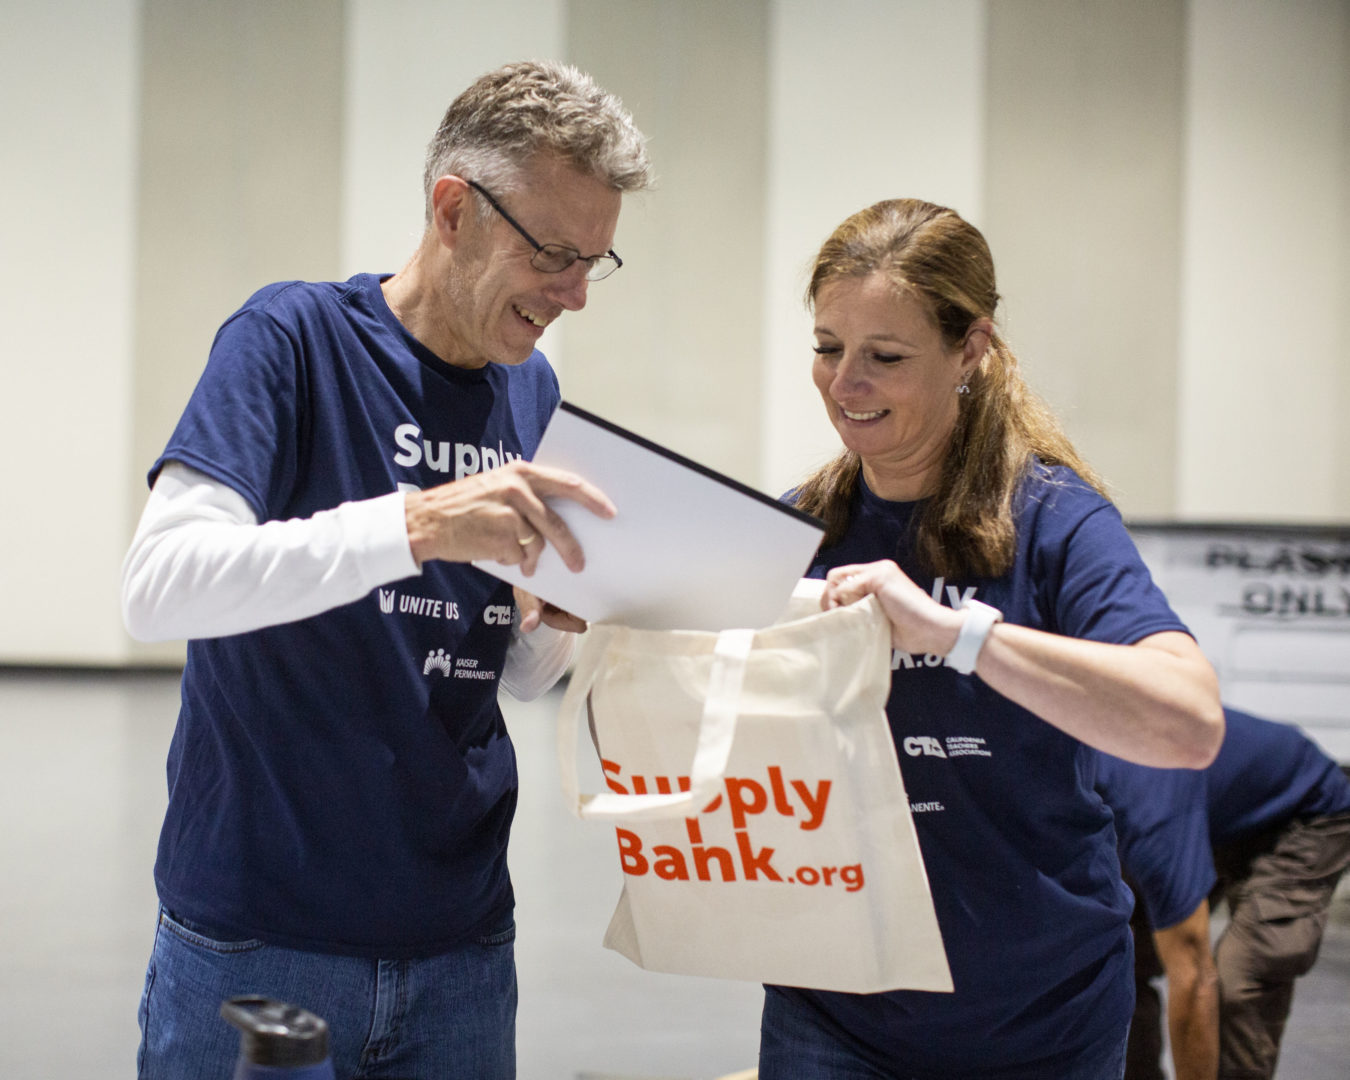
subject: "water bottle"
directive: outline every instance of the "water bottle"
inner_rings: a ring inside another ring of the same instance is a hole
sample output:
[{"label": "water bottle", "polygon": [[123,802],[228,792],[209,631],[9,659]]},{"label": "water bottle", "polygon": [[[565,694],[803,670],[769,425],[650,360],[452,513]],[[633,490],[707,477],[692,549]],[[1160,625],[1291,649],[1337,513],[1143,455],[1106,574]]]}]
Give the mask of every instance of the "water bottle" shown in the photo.
[{"label": "water bottle", "polygon": [[336,1080],[328,1046],[328,1025],[323,1019],[302,1008],[264,997],[245,996],[228,999],[221,1006],[221,1016],[241,1032],[240,1051],[233,1080]]}]

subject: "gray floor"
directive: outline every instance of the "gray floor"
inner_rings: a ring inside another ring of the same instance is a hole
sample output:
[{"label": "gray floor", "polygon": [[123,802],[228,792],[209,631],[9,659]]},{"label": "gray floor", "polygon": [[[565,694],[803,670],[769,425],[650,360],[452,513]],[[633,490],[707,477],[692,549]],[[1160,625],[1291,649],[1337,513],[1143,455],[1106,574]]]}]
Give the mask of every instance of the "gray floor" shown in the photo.
[{"label": "gray floor", "polygon": [[[164,796],[163,762],[177,708],[176,675],[65,675],[0,670],[0,867],[0,1075],[15,1080],[97,1080],[134,1075],[137,1001],[153,925],[154,899],[150,873]],[[506,705],[520,760],[523,792],[511,856],[519,900],[519,1059],[521,1080],[708,1080],[754,1066],[760,993],[757,986],[645,973],[599,945],[621,882],[610,829],[575,820],[563,805],[557,779],[553,721],[558,699],[551,695],[535,705]],[[1346,1080],[1350,1070],[1350,900],[1343,891],[1316,970],[1300,983],[1278,1080]]]}]

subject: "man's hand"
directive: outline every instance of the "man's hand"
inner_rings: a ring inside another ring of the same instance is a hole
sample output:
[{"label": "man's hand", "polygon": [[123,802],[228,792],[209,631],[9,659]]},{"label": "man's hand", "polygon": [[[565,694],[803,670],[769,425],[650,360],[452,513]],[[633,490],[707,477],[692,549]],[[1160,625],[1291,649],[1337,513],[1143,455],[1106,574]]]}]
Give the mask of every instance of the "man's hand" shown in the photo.
[{"label": "man's hand", "polygon": [[584,632],[587,628],[586,621],[515,586],[514,591],[515,602],[521,613],[520,630],[525,633],[530,633],[542,623],[555,629],[577,633]]},{"label": "man's hand", "polygon": [[548,497],[568,497],[604,519],[613,517],[616,511],[609,499],[592,485],[572,473],[513,460],[510,464],[425,490],[408,493],[404,505],[411,551],[419,566],[431,558],[462,563],[487,558],[506,565],[519,565],[526,576],[532,575],[546,544],[552,544],[569,570],[580,571],[585,565],[580,545],[561,518],[543,500]]}]

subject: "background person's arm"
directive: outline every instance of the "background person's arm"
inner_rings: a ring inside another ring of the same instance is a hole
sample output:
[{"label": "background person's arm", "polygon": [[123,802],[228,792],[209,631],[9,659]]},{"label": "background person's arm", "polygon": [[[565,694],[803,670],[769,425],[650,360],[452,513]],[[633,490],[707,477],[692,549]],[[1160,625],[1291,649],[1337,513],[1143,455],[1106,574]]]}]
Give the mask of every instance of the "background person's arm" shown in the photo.
[{"label": "background person's arm", "polygon": [[1203,899],[1194,912],[1179,924],[1154,932],[1154,940],[1167,980],[1168,1031],[1176,1080],[1215,1080],[1218,1072],[1219,1046],[1219,1006],[1217,976],[1210,944],[1209,903]]}]

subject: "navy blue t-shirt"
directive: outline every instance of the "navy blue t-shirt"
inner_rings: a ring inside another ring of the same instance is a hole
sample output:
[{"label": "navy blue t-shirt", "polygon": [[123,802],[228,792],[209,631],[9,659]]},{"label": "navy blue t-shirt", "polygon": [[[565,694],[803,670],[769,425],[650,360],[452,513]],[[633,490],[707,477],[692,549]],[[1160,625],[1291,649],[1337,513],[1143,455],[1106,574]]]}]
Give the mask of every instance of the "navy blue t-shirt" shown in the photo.
[{"label": "navy blue t-shirt", "polygon": [[1149,926],[1162,930],[1176,925],[1191,915],[1213,886],[1216,877],[1208,833],[1205,776],[1201,770],[1152,768],[1129,763],[1104,753],[1100,755],[1097,778],[1098,790],[1113,812],[1122,867],[1135,888]]},{"label": "navy blue t-shirt", "polygon": [[[954,1077],[1041,1080],[1123,1032],[1132,1008],[1131,897],[1121,881],[1110,814],[1093,788],[1095,752],[971,677],[952,671],[941,657],[895,653],[888,715],[956,989],[951,995],[907,990],[869,996],[774,988],[810,1003],[879,1067],[920,1079]],[[893,558],[918,585],[953,607],[973,597],[1001,609],[1007,622],[1099,642],[1131,644],[1160,631],[1185,631],[1142,563],[1115,508],[1068,469],[1037,467],[1021,485],[1016,507],[1017,544],[1014,566],[1003,577],[948,581],[919,568],[908,540],[917,503],[888,503],[862,485],[844,541],[817,556],[813,577],[839,565]]]},{"label": "navy blue t-shirt", "polygon": [[[393,958],[429,955],[501,927],[514,907],[505,854],[517,793],[516,761],[497,702],[498,680],[510,636],[514,596],[509,585],[466,564],[430,561],[421,573],[320,615],[255,632],[189,642],[179,719],[168,757],[169,803],[155,868],[160,899],[173,912],[233,936],[311,950]],[[261,290],[221,327],[191,401],[150,477],[169,459],[182,462],[239,491],[262,521],[305,517],[338,504],[387,494],[402,485],[429,487],[531,455],[560,396],[553,370],[537,351],[521,365],[464,370],[445,364],[408,334],[386,305],[377,276],[361,274],[344,283],[280,283]]]},{"label": "navy blue t-shirt", "polygon": [[1337,763],[1297,727],[1255,717],[1232,709],[1225,709],[1226,735],[1215,761],[1204,771],[1211,843],[1216,847],[1244,837],[1291,818],[1306,819],[1350,812],[1350,782]]},{"label": "navy blue t-shirt", "polygon": [[1337,764],[1297,727],[1225,708],[1226,735],[1215,761],[1202,771],[1155,769],[1127,763],[1103,754],[1098,769],[1098,788],[1115,813],[1123,867],[1138,887],[1151,926],[1166,929],[1190,915],[1213,887],[1215,876],[1212,849],[1287,822],[1350,813],[1350,782]]}]

